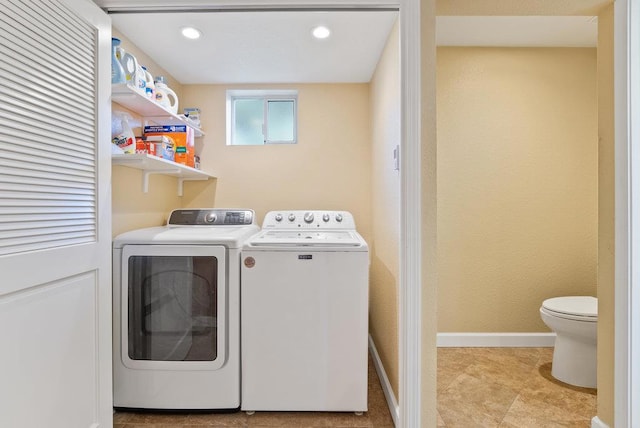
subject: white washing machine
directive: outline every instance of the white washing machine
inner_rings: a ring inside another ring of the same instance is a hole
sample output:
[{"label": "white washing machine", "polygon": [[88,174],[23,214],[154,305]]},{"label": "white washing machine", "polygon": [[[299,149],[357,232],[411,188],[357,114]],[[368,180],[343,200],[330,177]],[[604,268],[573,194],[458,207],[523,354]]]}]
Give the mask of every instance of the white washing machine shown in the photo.
[{"label": "white washing machine", "polygon": [[367,244],[357,232],[352,215],[347,212],[323,211],[276,211],[266,214],[262,231],[247,241],[242,253],[242,402],[241,409],[247,411],[347,411],[362,412],[367,410],[368,320],[368,278],[369,260]]},{"label": "white washing machine", "polygon": [[238,409],[240,404],[240,253],[245,240],[259,231],[253,210],[221,209],[185,209],[171,212],[167,226],[142,229],[124,233],[115,238],[113,252],[113,356],[114,406],[120,408],[165,409]]}]

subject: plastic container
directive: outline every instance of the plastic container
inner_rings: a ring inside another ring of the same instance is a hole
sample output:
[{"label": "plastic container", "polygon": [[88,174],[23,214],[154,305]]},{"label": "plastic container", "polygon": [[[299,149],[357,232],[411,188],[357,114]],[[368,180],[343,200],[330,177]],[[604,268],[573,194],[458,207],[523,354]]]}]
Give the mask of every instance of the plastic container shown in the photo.
[{"label": "plastic container", "polygon": [[121,115],[121,132],[117,133],[112,139],[113,144],[117,146],[126,154],[132,154],[136,153],[136,139],[131,128],[126,115]]},{"label": "plastic container", "polygon": [[155,101],[162,106],[174,114],[177,114],[178,108],[178,98],[175,92],[167,86],[165,78],[162,76],[157,76],[155,80]]},{"label": "plastic container", "polygon": [[139,90],[142,93],[146,93],[146,87],[145,72],[142,66],[138,63],[137,66],[135,74],[135,88]]},{"label": "plastic container", "polygon": [[144,79],[145,89],[145,93],[147,97],[151,99],[155,99],[155,86],[153,76],[148,71],[145,66],[141,66],[142,72],[142,79]]},{"label": "plastic container", "polygon": [[137,87],[136,82],[136,73],[138,68],[138,64],[136,58],[131,54],[123,50],[122,49],[120,61],[123,67],[125,75],[126,83],[130,84],[135,87]]},{"label": "plastic container", "polygon": [[112,38],[112,47],[111,70],[111,79],[112,84],[126,83],[126,78],[124,69],[118,58],[119,54],[119,47],[121,43],[120,39],[116,38]]}]

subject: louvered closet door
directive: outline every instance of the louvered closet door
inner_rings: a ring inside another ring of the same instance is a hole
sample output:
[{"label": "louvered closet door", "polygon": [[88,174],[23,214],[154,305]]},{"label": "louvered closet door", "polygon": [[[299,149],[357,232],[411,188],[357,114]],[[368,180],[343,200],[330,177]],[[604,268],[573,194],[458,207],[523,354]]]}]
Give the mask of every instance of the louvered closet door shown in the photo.
[{"label": "louvered closet door", "polygon": [[0,427],[110,427],[112,423],[111,394],[111,372],[110,171],[110,20],[91,0],[1,0],[0,5]]}]

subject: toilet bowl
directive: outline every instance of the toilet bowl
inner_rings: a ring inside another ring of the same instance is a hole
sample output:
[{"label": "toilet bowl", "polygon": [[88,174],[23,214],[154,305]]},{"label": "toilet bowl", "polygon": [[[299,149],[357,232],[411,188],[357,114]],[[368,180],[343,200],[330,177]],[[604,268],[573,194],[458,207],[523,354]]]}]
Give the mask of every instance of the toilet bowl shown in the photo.
[{"label": "toilet bowl", "polygon": [[568,296],[551,298],[544,301],[540,309],[541,318],[548,327],[556,333],[552,366],[552,376],[565,383],[582,387],[595,388],[597,367],[596,361],[597,327],[597,298],[589,296]]}]

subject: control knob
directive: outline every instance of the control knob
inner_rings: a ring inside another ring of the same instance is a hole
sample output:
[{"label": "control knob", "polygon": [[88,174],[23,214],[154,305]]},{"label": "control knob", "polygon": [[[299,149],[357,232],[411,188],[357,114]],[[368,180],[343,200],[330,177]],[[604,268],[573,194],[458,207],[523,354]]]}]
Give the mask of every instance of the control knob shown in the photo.
[{"label": "control knob", "polygon": [[304,216],[304,221],[307,223],[312,223],[314,220],[314,214],[310,212],[306,212]]},{"label": "control knob", "polygon": [[330,218],[329,214],[325,213],[322,218],[324,222],[328,222],[330,219]]},{"label": "control knob", "polygon": [[342,222],[343,218],[342,214],[336,214],[336,218],[335,218],[337,222]]},{"label": "control knob", "polygon": [[212,212],[208,213],[207,213],[205,217],[205,222],[208,223],[215,223],[217,219],[217,214]]},{"label": "control knob", "polygon": [[279,213],[275,215],[275,219],[277,222],[281,222],[283,218],[283,216]]},{"label": "control knob", "polygon": [[291,222],[295,221],[295,214],[291,213],[293,214],[289,214],[288,219]]}]

